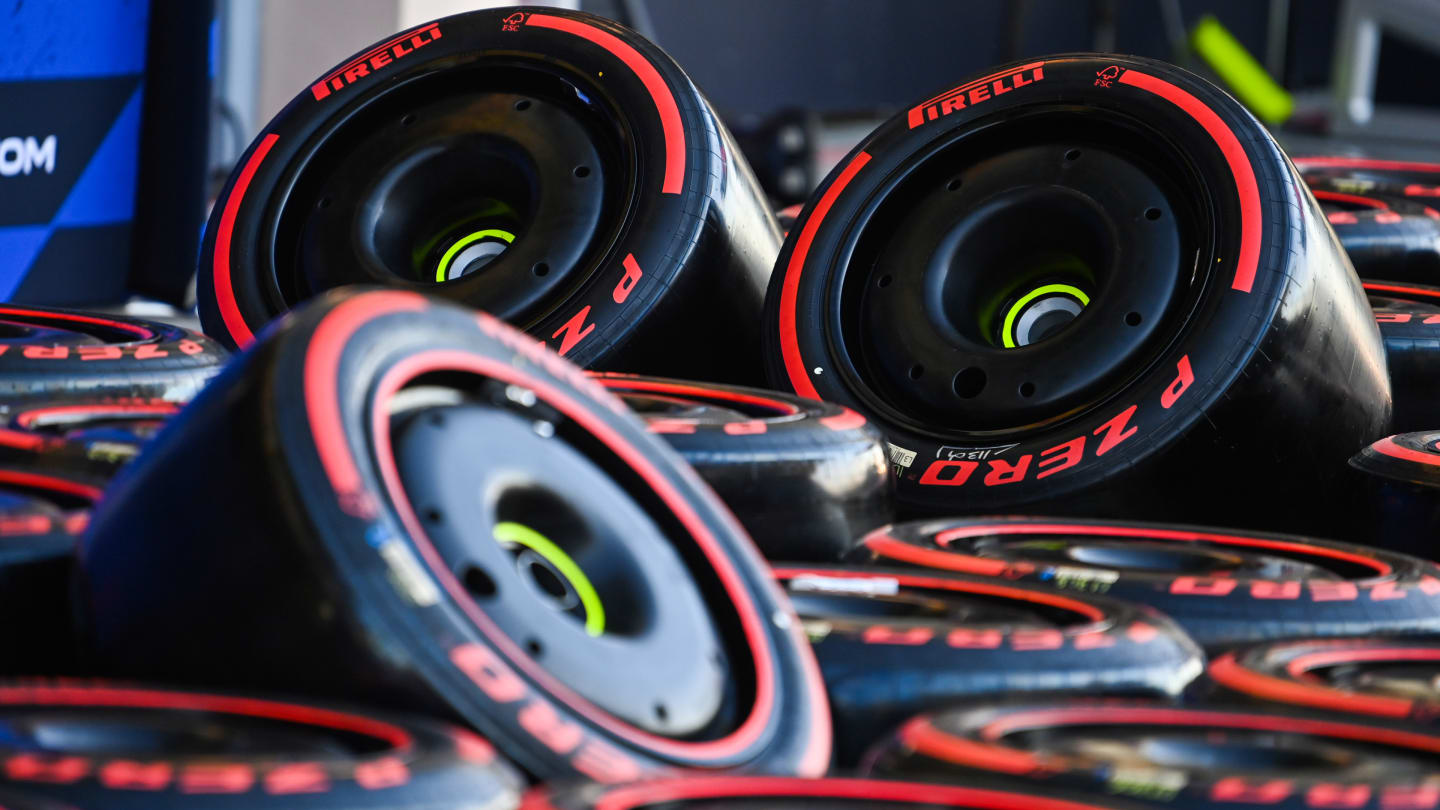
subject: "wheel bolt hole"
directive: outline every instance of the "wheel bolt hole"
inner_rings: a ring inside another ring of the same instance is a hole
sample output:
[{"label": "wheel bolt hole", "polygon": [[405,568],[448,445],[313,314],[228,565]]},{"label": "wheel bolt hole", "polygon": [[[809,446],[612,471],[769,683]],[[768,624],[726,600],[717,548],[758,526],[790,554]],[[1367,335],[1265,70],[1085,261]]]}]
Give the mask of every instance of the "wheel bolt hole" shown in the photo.
[{"label": "wheel bolt hole", "polygon": [[478,597],[490,597],[495,595],[497,589],[494,580],[479,566],[470,565],[464,571],[462,577],[463,584],[469,593]]},{"label": "wheel bolt hole", "polygon": [[412,125],[416,121],[416,116],[412,113],[404,115],[401,119],[401,126],[408,126]]},{"label": "wheel bolt hole", "polygon": [[1019,388],[1019,393],[1021,397],[1028,398],[1032,396],[1035,392],[1036,388],[1033,382],[1028,382],[1028,381],[1021,384]]},{"label": "wheel bolt hole", "polygon": [[321,209],[328,208],[331,204],[331,199],[327,197],[323,197],[317,201],[317,207]]},{"label": "wheel bolt hole", "polygon": [[881,288],[888,287],[892,281],[892,276],[887,274],[881,276],[877,281],[877,286]]},{"label": "wheel bolt hole", "polygon": [[962,178],[957,178],[950,180],[946,187],[948,191],[957,191],[963,184]]},{"label": "wheel bolt hole", "polygon": [[1138,326],[1142,321],[1142,317],[1140,313],[1132,311],[1125,316],[1125,323],[1131,327]]},{"label": "wheel bolt hole", "polygon": [[533,274],[538,277],[543,277],[547,275],[550,269],[547,263],[543,262],[538,262],[532,268]]},{"label": "wheel bolt hole", "polygon": [[1147,220],[1154,221],[1158,220],[1161,216],[1161,210],[1152,206],[1145,211],[1145,216]]},{"label": "wheel bolt hole", "polygon": [[668,709],[662,704],[655,704],[654,711],[657,719],[662,723],[667,721],[668,717]]},{"label": "wheel bolt hole", "polygon": [[433,525],[443,523],[443,513],[437,509],[432,507],[424,510],[423,515],[423,519],[428,523]]},{"label": "wheel bolt hole", "polygon": [[538,657],[543,654],[544,649],[542,643],[537,639],[531,638],[526,641],[526,647],[532,657]]},{"label": "wheel bolt hole", "polygon": [[521,99],[514,103],[514,109],[518,111],[523,111],[528,109],[531,105],[531,101],[527,99]]},{"label": "wheel bolt hole", "polygon": [[986,373],[981,369],[976,367],[969,367],[957,373],[953,381],[953,387],[956,395],[964,399],[970,399],[976,397],[983,391],[987,381]]},{"label": "wheel bolt hole", "polygon": [[578,178],[585,178],[589,176],[591,172],[590,168],[586,166],[577,166],[573,172],[574,176]]},{"label": "wheel bolt hole", "polygon": [[1070,149],[1065,154],[1065,159],[1068,161],[1075,161],[1080,157],[1081,153],[1079,149]]},{"label": "wheel bolt hole", "polygon": [[920,364],[915,364],[909,370],[909,377],[913,380],[918,380],[924,373],[924,366]]}]

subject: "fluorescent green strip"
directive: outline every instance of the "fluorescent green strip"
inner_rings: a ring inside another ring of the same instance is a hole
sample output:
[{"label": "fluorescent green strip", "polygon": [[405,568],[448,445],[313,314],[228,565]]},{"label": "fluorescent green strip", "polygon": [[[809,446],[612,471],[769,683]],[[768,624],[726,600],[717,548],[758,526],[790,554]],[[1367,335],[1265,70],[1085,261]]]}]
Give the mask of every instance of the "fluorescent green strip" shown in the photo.
[{"label": "fluorescent green strip", "polygon": [[1005,348],[1016,348],[1013,334],[1014,320],[1026,304],[1038,297],[1049,294],[1058,293],[1068,295],[1080,301],[1082,306],[1088,306],[1089,296],[1081,290],[1073,286],[1064,284],[1049,284],[1033,290],[1022,297],[1007,311],[1002,328],[1002,342]]},{"label": "fluorescent green strip", "polygon": [[498,229],[485,229],[467,235],[451,246],[442,257],[437,268],[436,282],[443,282],[447,280],[447,271],[451,262],[455,255],[469,245],[483,238],[492,237],[501,239],[508,244],[514,241],[514,233]]},{"label": "fluorescent green strip", "polygon": [[1206,15],[1199,20],[1191,34],[1191,44],[1194,49],[1253,113],[1268,124],[1281,124],[1293,113],[1294,103],[1291,95],[1276,82],[1233,35],[1212,15]]},{"label": "fluorescent green strip", "polygon": [[554,543],[530,527],[514,522],[500,522],[495,525],[493,532],[495,539],[502,544],[518,544],[531,549],[553,565],[575,590],[586,612],[585,625],[586,631],[589,635],[598,637],[604,633],[605,621],[603,606],[595,588],[572,558]]}]

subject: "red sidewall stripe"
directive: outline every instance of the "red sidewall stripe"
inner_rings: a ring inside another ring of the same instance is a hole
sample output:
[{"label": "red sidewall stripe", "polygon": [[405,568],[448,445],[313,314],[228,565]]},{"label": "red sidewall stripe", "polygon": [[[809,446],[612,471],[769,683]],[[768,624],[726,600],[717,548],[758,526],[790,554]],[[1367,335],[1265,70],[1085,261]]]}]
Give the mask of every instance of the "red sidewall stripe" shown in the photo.
[{"label": "red sidewall stripe", "polygon": [[1247,695],[1285,703],[1310,706],[1325,709],[1339,709],[1374,715],[1402,718],[1408,716],[1413,708],[1413,702],[1405,699],[1380,696],[1356,695],[1329,687],[1291,681],[1251,670],[1239,664],[1232,652],[1212,662],[1208,672],[1215,681],[1228,688]]},{"label": "red sidewall stripe", "polygon": [[84,314],[64,312],[55,312],[0,306],[0,316],[12,316],[33,321],[65,321],[98,325],[134,334],[140,339],[150,339],[156,337],[155,333],[148,328],[137,324],[122,322]]},{"label": "red sidewall stripe", "polygon": [[1130,68],[1121,75],[1118,81],[1153,93],[1171,102],[1195,119],[1206,131],[1220,148],[1235,180],[1241,211],[1241,239],[1232,288],[1247,293],[1251,291],[1258,266],[1263,223],[1259,191],[1253,168],[1240,143],[1232,131],[1212,109],[1188,92],[1168,82]]},{"label": "red sidewall stripe", "polygon": [[1392,292],[1440,300],[1440,290],[1406,286],[1366,281],[1362,281],[1362,287],[1368,291]]},{"label": "red sidewall stripe", "polygon": [[797,394],[813,399],[821,398],[809,377],[809,370],[799,350],[796,322],[796,308],[801,274],[816,232],[835,201],[854,177],[870,161],[870,155],[862,150],[852,159],[822,196],[803,225],[789,260],[782,286],[779,313],[779,335],[784,365],[792,387]]},{"label": "red sidewall stripe", "polygon": [[1312,194],[1318,199],[1353,204],[1379,210],[1389,210],[1389,205],[1381,200],[1365,196],[1320,189],[1311,189]]},{"label": "red sidewall stripe", "polygon": [[88,417],[105,417],[114,415],[131,416],[169,416],[179,412],[180,407],[172,403],[158,403],[145,405],[123,404],[90,404],[67,406],[56,406],[24,411],[15,417],[16,424],[28,428],[45,417],[55,415],[81,414]]},{"label": "red sidewall stripe", "polygon": [[637,784],[614,789],[595,801],[595,810],[634,810],[664,803],[694,799],[757,798],[769,797],[782,798],[865,799],[869,800],[970,808],[976,810],[1099,810],[1093,806],[1064,800],[987,789],[937,784],[843,778],[830,778],[814,780],[772,777],[714,776],[696,776],[682,779]]},{"label": "red sidewall stripe", "polygon": [[724,402],[735,402],[763,407],[776,411],[778,415],[789,416],[800,413],[800,409],[791,403],[747,393],[676,383],[634,379],[621,375],[615,376],[599,373],[590,376],[611,391],[669,393],[701,400],[714,400]]},{"label": "red sidewall stripe", "polygon": [[216,236],[213,263],[213,285],[222,320],[228,333],[237,345],[242,348],[253,342],[254,336],[238,306],[234,292],[231,265],[231,248],[234,225],[243,199],[258,168],[278,139],[278,134],[268,133],[260,142],[247,160],[236,180],[225,202]]},{"label": "red sidewall stripe", "polygon": [[674,96],[654,65],[631,46],[608,32],[589,24],[565,17],[533,13],[526,18],[526,24],[571,34],[589,41],[606,50],[619,59],[636,74],[649,93],[657,109],[665,142],[665,167],[661,193],[680,194],[683,187],[686,160],[683,124]]},{"label": "red sidewall stripe", "polygon": [[74,496],[84,499],[93,504],[101,498],[102,490],[98,487],[62,478],[24,471],[4,469],[0,471],[0,484],[8,484]]},{"label": "red sidewall stripe", "polygon": [[1377,577],[1392,574],[1394,569],[1384,561],[1345,551],[1316,545],[1208,532],[1197,532],[1158,528],[1072,524],[1016,523],[964,526],[937,533],[933,541],[942,547],[956,539],[997,535],[1030,534],[1049,534],[1136,538],[1193,542],[1212,542],[1217,544],[1256,547],[1326,557],[1366,567],[1376,572]]},{"label": "red sidewall stripe", "polygon": [[1371,445],[1372,449],[1379,453],[1404,460],[1434,466],[1440,466],[1440,454],[1429,454],[1417,451],[1401,446],[1394,441],[1392,437],[1387,437]]},{"label": "red sidewall stripe", "polygon": [[349,732],[383,740],[400,752],[408,751],[414,744],[411,735],[402,728],[371,718],[320,708],[250,698],[112,687],[32,686],[0,686],[0,706],[53,706],[98,707],[199,711],[270,719]]},{"label": "red sidewall stripe", "polygon": [[1440,164],[1421,162],[1402,161],[1334,156],[1310,156],[1291,158],[1297,167],[1303,170],[1311,168],[1337,168],[1368,169],[1384,171],[1408,171],[1432,173],[1440,173]]}]

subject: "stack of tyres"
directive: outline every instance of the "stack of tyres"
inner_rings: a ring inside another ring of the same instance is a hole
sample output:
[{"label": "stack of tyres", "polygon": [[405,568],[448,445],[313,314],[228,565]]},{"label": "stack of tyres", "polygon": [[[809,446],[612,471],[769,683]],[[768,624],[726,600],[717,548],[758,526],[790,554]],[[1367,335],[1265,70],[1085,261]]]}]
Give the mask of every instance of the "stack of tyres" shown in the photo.
[{"label": "stack of tyres", "polygon": [[851,555],[855,561],[982,575],[999,582],[1034,583],[1057,593],[1096,593],[1151,606],[1173,619],[1207,650],[1221,649],[1241,643],[1299,636],[1349,636],[1379,633],[1440,633],[1440,565],[1394,551],[1288,535],[1130,522],[1018,517],[923,521],[886,527],[866,536]]},{"label": "stack of tyres", "polygon": [[127,317],[4,304],[0,309],[0,496],[0,641],[6,652],[0,659],[0,674],[74,674],[80,665],[69,596],[74,546],[107,482],[169,416],[216,374],[228,353],[208,338],[171,325]]},{"label": "stack of tyres", "polygon": [[1359,282],[1313,198],[1266,130],[1232,98],[1192,75],[1161,62],[1129,57],[1067,55],[1016,63],[973,77],[887,121],[840,162],[796,220],[776,266],[766,303],[766,356],[771,383],[799,394],[841,403],[861,413],[887,436],[902,513],[943,514],[1025,511],[1214,521],[1281,530],[1335,530],[1353,520],[1355,494],[1339,478],[1296,473],[1343,466],[1347,458],[1385,430],[1391,413],[1382,345]]},{"label": "stack of tyres", "polygon": [[1327,217],[1359,274],[1366,278],[1434,284],[1440,283],[1440,214],[1435,203],[1440,194],[1440,165],[1433,164],[1336,156],[1300,157],[1294,162],[1327,210]]},{"label": "stack of tyres", "polygon": [[1379,532],[1385,536],[1403,540],[1418,555],[1433,559],[1437,556],[1436,539],[1440,534],[1440,431],[1430,430],[1384,437],[1365,448],[1350,460],[1350,466],[1363,477],[1363,486],[1372,509],[1371,517]]}]

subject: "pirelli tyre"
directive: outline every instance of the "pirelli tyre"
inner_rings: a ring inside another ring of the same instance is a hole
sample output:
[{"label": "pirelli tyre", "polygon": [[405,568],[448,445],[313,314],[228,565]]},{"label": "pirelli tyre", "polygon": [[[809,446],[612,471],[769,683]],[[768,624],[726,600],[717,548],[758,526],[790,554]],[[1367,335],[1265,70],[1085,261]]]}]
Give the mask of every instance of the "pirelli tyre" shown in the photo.
[{"label": "pirelli tyre", "polygon": [[1371,294],[1371,301],[1384,344],[1393,400],[1392,431],[1411,431],[1422,430],[1440,425],[1440,339],[1440,302],[1426,303],[1408,299],[1387,299]]},{"label": "pirelli tyre", "polygon": [[25,404],[12,409],[4,426],[0,428],[0,461],[16,464],[37,471],[51,470],[100,481],[106,480],[137,455],[146,443],[156,435],[167,419],[181,409],[179,403],[156,399],[96,398]]},{"label": "pirelli tyre", "polygon": [[77,681],[14,681],[0,684],[0,788],[87,808],[135,810],[278,807],[305,809],[405,810],[422,807],[517,807],[523,782],[518,772],[499,758],[491,745],[470,732],[427,721],[270,700],[246,695],[198,693]]},{"label": "pirelli tyre", "polygon": [[212,340],[200,334],[168,324],[123,316],[8,304],[0,304],[0,413],[24,402],[98,396],[152,398],[173,401],[189,400],[224,363],[228,353]]},{"label": "pirelli tyre", "polygon": [[1107,800],[1094,804],[1032,791],[1022,792],[914,781],[849,778],[802,779],[756,776],[678,776],[670,778],[619,786],[593,784],[560,788],[539,788],[527,795],[521,810],[743,810],[806,810],[841,807],[851,810],[881,810],[945,808],[972,808],[976,810],[1101,810],[1134,806]]},{"label": "pirelli tyre", "polygon": [[1373,308],[1397,308],[1412,307],[1417,309],[1427,307],[1440,308],[1440,287],[1410,282],[1400,282],[1377,279],[1364,279],[1362,286],[1370,300]]},{"label": "pirelli tyre", "polygon": [[772,560],[836,561],[852,547],[856,538],[893,519],[893,482],[888,470],[882,437],[860,414],[841,406],[766,390],[628,375],[600,374],[594,379],[619,397],[692,466],[732,510],[765,556]]},{"label": "pirelli tyre", "polygon": [[850,559],[887,566],[906,565],[985,576],[1000,582],[1045,585],[1057,593],[1096,593],[1153,607],[1173,619],[1206,650],[1288,637],[1347,636],[1440,630],[1440,565],[1392,551],[1286,535],[1186,526],[1095,520],[1018,517],[923,521],[882,528],[864,537]]},{"label": "pirelli tyre", "polygon": [[[1043,508],[1066,513],[1225,520],[1254,525],[1343,520],[1348,499],[1342,487],[1296,471],[1332,468],[1384,429],[1390,408],[1381,344],[1357,279],[1312,197],[1262,125],[1225,93],[1170,64],[1123,56],[1074,54],[1027,60],[967,79],[886,122],[843,159],[800,214],[781,254],[766,302],[766,355],[772,384],[858,410],[888,436],[902,510],[934,514]],[[1283,457],[1255,450],[1277,443],[1288,448]]]},{"label": "pirelli tyre", "polygon": [[1359,193],[1352,189],[1354,184],[1321,179],[1311,181],[1311,189],[1357,272],[1364,278],[1385,278],[1419,282],[1435,282],[1440,279],[1440,211],[1428,204],[1400,197],[1386,196],[1376,192]]},{"label": "pirelli tyre", "polygon": [[819,775],[829,760],[829,715],[813,654],[753,545],[712,491],[618,400],[573,365],[494,318],[408,291],[328,293],[272,331],[178,416],[110,488],[79,555],[91,642],[102,670],[135,677],[348,697],[381,706],[438,712],[470,723],[540,778],[583,776],[611,782],[677,767]]},{"label": "pirelli tyre", "polygon": [[1251,647],[1223,655],[1210,663],[1210,678],[1232,693],[1263,703],[1299,706],[1435,725],[1440,719],[1440,642],[1425,637],[1374,637],[1353,639],[1324,639],[1280,642]]},{"label": "pirelli tyre", "polygon": [[1429,430],[1385,437],[1373,443],[1350,460],[1349,466],[1360,479],[1360,487],[1365,491],[1370,508],[1368,515],[1378,534],[1388,543],[1417,555],[1436,556],[1435,538],[1440,532],[1440,430]]},{"label": "pirelli tyre", "polygon": [[1381,159],[1358,156],[1331,155],[1295,156],[1293,162],[1307,182],[1313,183],[1318,181],[1343,184],[1350,190],[1361,192],[1380,192],[1390,196],[1404,197],[1421,202],[1440,197],[1440,164],[1425,162]]},{"label": "pirelli tyre", "polygon": [[215,204],[201,252],[198,287],[200,313],[207,332],[234,347],[247,345],[263,325],[305,299],[345,283],[377,284],[432,294],[493,313],[585,368],[750,382],[762,378],[757,329],[767,281],[782,237],[745,159],[712,109],[682,70],[658,47],[609,19],[561,9],[505,7],[448,17],[398,34],[349,58],[297,95],[256,137]]},{"label": "pirelli tyre", "polygon": [[969,785],[987,779],[1024,780],[1083,800],[1119,796],[1166,808],[1267,808],[1275,810],[1340,806],[1360,810],[1429,806],[1436,798],[1435,774],[1440,765],[1440,736],[1417,728],[1322,713],[1219,707],[1184,708],[1124,700],[1060,703],[1036,703],[950,711],[914,718],[889,740],[867,754],[869,774],[889,778],[962,780]]},{"label": "pirelli tyre", "polygon": [[853,766],[865,747],[912,715],[959,702],[1038,693],[1176,698],[1204,671],[1204,656],[1194,642],[1172,621],[1149,608],[1090,594],[1058,594],[1047,588],[996,581],[992,578],[913,570],[781,565],[773,569],[805,626],[821,668],[835,720],[838,762]]}]

